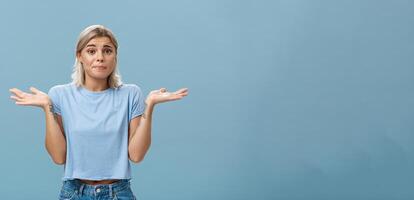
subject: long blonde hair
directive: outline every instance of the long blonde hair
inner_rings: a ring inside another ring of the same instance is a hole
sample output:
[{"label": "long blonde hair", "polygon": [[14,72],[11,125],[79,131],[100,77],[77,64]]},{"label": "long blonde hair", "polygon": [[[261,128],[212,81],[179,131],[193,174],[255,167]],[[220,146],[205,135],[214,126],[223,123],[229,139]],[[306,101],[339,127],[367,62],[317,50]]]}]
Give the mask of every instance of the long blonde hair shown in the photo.
[{"label": "long blonde hair", "polygon": [[115,67],[113,71],[108,78],[108,84],[110,88],[117,88],[122,85],[121,77],[118,70],[117,63],[117,56],[118,44],[116,39],[114,35],[111,30],[101,25],[93,25],[86,28],[80,33],[76,47],[75,56],[75,63],[73,67],[73,72],[71,76],[72,78],[72,82],[77,86],[84,86],[85,82],[85,71],[81,62],[77,58],[78,52],[79,54],[91,39],[98,37],[108,37],[114,45],[115,49],[116,57],[115,56],[116,62]]}]

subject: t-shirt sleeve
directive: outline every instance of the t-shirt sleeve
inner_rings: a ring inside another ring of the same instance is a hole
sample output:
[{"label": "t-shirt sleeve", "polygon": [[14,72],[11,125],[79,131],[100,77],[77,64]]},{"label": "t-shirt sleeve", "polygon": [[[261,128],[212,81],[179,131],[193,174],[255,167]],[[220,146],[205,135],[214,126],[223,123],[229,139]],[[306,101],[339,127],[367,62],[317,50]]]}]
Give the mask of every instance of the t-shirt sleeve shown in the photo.
[{"label": "t-shirt sleeve", "polygon": [[132,92],[132,98],[130,102],[130,108],[129,121],[130,121],[134,118],[139,116],[143,114],[144,112],[145,107],[144,98],[143,94],[139,86],[134,85],[131,92]]},{"label": "t-shirt sleeve", "polygon": [[55,87],[53,87],[49,90],[48,95],[52,102],[53,108],[53,113],[61,115],[61,108],[59,94],[58,89],[55,85]]}]

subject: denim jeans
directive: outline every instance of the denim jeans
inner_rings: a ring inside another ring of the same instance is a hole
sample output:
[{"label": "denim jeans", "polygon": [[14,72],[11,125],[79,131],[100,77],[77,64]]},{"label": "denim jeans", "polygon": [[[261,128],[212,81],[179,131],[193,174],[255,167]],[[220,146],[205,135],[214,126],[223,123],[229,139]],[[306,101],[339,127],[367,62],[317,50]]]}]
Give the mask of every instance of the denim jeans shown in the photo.
[{"label": "denim jeans", "polygon": [[111,184],[107,184],[91,185],[84,183],[79,180],[75,179],[76,180],[69,180],[63,181],[63,185],[59,195],[59,200],[136,200],[136,198],[132,191],[130,187],[130,180],[126,179],[120,180]]}]

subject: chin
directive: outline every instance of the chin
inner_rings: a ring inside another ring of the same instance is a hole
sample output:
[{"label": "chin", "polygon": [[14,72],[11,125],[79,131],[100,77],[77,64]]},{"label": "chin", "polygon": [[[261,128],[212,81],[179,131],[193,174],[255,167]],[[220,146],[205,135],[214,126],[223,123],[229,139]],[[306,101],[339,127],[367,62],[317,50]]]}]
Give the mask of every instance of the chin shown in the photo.
[{"label": "chin", "polygon": [[94,79],[100,80],[104,79],[108,79],[110,75],[111,74],[89,74],[89,78],[90,77]]},{"label": "chin", "polygon": [[109,75],[105,76],[93,76],[93,78],[102,80],[103,79],[108,79],[109,77]]},{"label": "chin", "polygon": [[93,71],[87,71],[85,72],[89,75],[88,76],[94,79],[108,79],[111,74],[111,73],[108,72],[110,71],[103,71],[99,72]]}]

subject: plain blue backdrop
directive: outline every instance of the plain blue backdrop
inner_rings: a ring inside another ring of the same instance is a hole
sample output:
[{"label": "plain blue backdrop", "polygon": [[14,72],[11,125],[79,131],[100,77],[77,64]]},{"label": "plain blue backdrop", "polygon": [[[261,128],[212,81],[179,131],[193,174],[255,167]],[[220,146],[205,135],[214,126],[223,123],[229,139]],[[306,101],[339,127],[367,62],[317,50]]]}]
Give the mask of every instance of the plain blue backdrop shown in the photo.
[{"label": "plain blue backdrop", "polygon": [[81,30],[92,24],[102,24],[112,29],[119,40],[119,66],[124,82],[138,84],[145,93],[163,86],[172,91],[187,86],[191,92],[184,100],[158,105],[154,113],[152,145],[144,161],[133,166],[132,188],[139,200],[245,200],[249,199],[270,200],[280,199],[289,200],[329,199],[344,200],[385,200],[414,199],[414,171],[414,61],[414,2],[407,0],[386,1],[364,0],[339,1],[323,0],[238,0],[74,1],[16,1],[0,2],[0,58],[1,151],[0,178],[0,198],[17,200],[30,199],[57,199],[64,167],[53,164],[44,147],[45,125],[43,112],[38,108],[16,106],[9,98],[8,88],[16,87],[26,90],[32,85],[45,92],[54,85],[70,82],[76,39]]}]

